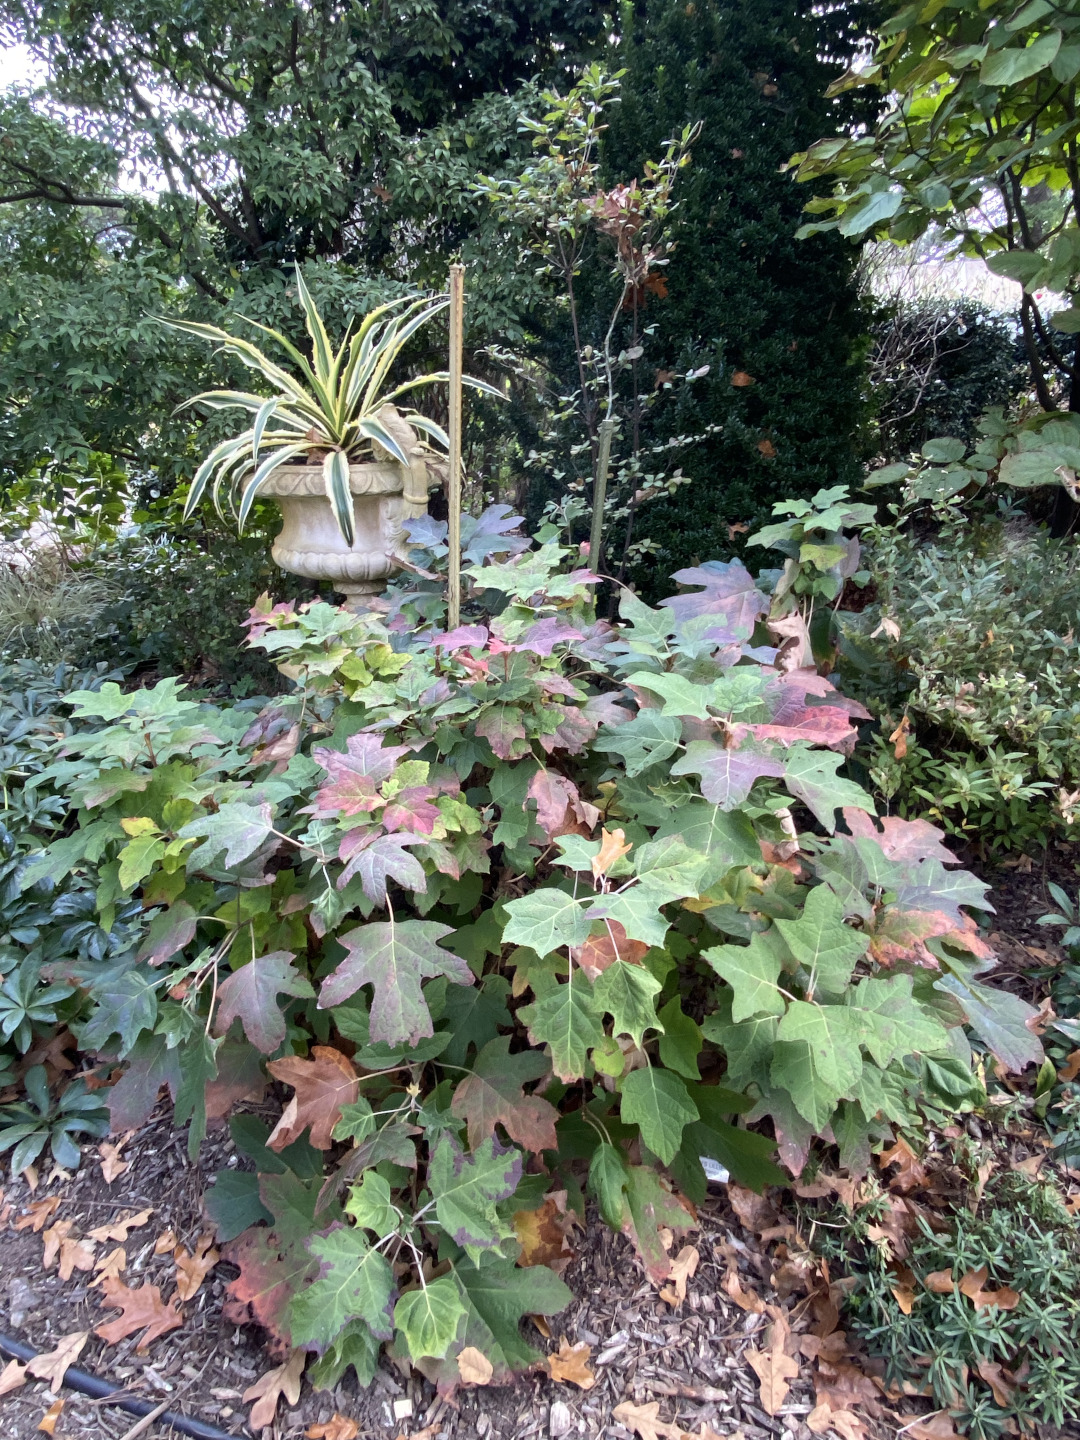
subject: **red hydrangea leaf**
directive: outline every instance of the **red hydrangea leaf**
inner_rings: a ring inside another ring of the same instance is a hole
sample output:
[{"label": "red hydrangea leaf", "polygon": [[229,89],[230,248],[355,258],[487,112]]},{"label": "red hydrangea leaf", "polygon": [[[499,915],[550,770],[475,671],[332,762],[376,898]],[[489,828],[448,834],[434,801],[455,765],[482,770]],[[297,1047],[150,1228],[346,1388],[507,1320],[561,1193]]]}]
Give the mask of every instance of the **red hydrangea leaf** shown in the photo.
[{"label": "red hydrangea leaf", "polygon": [[270,1054],[279,1048],[286,1036],[286,1024],[276,997],[282,993],[297,997],[311,997],[314,992],[308,980],[295,969],[291,952],[275,951],[254,958],[229,975],[219,986],[217,1011],[214,1023],[214,1034],[225,1035],[234,1019],[239,1018],[248,1041],[264,1054]]},{"label": "red hydrangea leaf", "polygon": [[848,807],[841,812],[848,830],[853,837],[870,839],[879,845],[887,859],[897,862],[915,862],[925,859],[933,859],[944,865],[960,864],[959,858],[944,845],[944,832],[923,819],[907,820],[896,817],[884,817],[878,822],[864,812]]},{"label": "red hydrangea leaf", "polygon": [[323,746],[314,748],[311,755],[327,772],[330,783],[323,785],[316,794],[313,810],[317,815],[352,815],[369,811],[382,803],[377,789],[392,773],[399,759],[410,752],[408,746],[383,746],[381,735],[362,732],[348,738],[346,754]]},{"label": "red hydrangea leaf", "polygon": [[785,771],[784,762],[773,750],[755,741],[747,740],[742,745],[728,747],[709,741],[695,741],[689,745],[685,755],[672,766],[672,775],[695,774],[700,775],[700,787],[703,797],[726,811],[732,809],[746,800],[755,781],[761,777],[781,778]]},{"label": "red hydrangea leaf", "polygon": [[377,905],[385,906],[387,895],[386,880],[392,879],[418,894],[426,891],[426,875],[421,864],[405,847],[422,843],[422,836],[415,834],[383,834],[378,830],[350,831],[342,840],[339,850],[339,859],[348,862],[336,885],[342,890],[354,876],[359,876],[365,895]]},{"label": "red hydrangea leaf", "polygon": [[451,1107],[454,1115],[466,1121],[469,1148],[476,1151],[484,1139],[494,1134],[496,1122],[503,1125],[511,1139],[535,1153],[558,1147],[555,1125],[559,1112],[542,1097],[524,1095],[523,1084],[537,1080],[550,1071],[550,1063],[538,1050],[509,1054],[509,1036],[500,1036],[487,1043],[477,1055],[472,1072],[456,1088]]},{"label": "red hydrangea leaf", "polygon": [[515,706],[496,705],[482,714],[475,726],[475,734],[487,740],[496,756],[504,761],[527,755],[529,748],[520,710]]},{"label": "red hydrangea leaf", "polygon": [[359,1092],[359,1080],[351,1061],[339,1051],[331,1047],[315,1045],[308,1059],[295,1055],[269,1062],[266,1068],[274,1078],[293,1087],[295,1093],[266,1143],[271,1150],[280,1151],[300,1137],[304,1130],[310,1128],[310,1143],[319,1150],[329,1149],[332,1142],[332,1131],[341,1118],[341,1107],[355,1102]]},{"label": "red hydrangea leaf", "polygon": [[439,793],[435,787],[425,786],[406,787],[387,803],[382,822],[387,831],[407,831],[419,836],[432,836],[441,818],[439,810],[430,800]]}]

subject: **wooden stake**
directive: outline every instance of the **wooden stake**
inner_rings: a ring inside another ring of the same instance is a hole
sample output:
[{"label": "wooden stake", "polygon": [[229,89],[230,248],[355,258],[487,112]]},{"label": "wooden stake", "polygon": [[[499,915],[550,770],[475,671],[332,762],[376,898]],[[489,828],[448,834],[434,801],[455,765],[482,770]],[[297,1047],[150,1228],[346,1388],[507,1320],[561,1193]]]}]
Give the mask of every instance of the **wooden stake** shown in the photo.
[{"label": "wooden stake", "polygon": [[449,423],[448,548],[448,596],[447,629],[454,630],[460,623],[461,597],[461,565],[462,419],[463,329],[464,301],[464,266],[454,263],[450,266],[449,363]]},{"label": "wooden stake", "polygon": [[610,463],[610,454],[615,421],[609,418],[602,421],[599,430],[599,447],[596,474],[593,490],[593,505],[590,530],[589,553],[589,568],[595,574],[599,574],[603,531],[603,516]]}]

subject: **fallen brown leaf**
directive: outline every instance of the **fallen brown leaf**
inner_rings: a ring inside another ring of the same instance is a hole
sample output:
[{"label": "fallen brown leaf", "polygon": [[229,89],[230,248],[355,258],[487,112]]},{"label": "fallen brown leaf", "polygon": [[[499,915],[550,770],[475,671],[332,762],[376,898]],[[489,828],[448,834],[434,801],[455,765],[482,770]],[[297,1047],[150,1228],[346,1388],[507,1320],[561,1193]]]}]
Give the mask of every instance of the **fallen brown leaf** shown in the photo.
[{"label": "fallen brown leaf", "polygon": [[696,1273],[700,1258],[699,1250],[692,1246],[684,1246],[672,1262],[668,1285],[660,1291],[660,1298],[675,1309],[686,1300],[688,1280]]},{"label": "fallen brown leaf", "polygon": [[175,1251],[178,1244],[178,1239],[172,1229],[166,1229],[158,1238],[154,1245],[153,1254],[156,1256]]},{"label": "fallen brown leaf", "polygon": [[23,1231],[29,1229],[36,1233],[40,1232],[59,1208],[61,1202],[59,1196],[54,1195],[30,1202],[27,1208],[28,1213],[15,1221],[14,1228],[18,1231]]},{"label": "fallen brown leaf", "polygon": [[65,1403],[63,1399],[58,1398],[45,1413],[37,1426],[37,1430],[51,1436],[55,1433],[55,1428]]},{"label": "fallen brown leaf", "polygon": [[991,1389],[995,1403],[1003,1408],[1007,1408],[1011,1403],[1015,1385],[1009,1378],[1000,1363],[984,1360],[977,1365],[977,1373]]},{"label": "fallen brown leaf", "polygon": [[121,1151],[134,1135],[134,1130],[129,1130],[112,1143],[104,1142],[98,1146],[101,1171],[106,1184],[110,1184],[130,1168],[130,1161],[120,1159]]},{"label": "fallen brown leaf", "polygon": [[612,1417],[621,1424],[635,1431],[641,1440],[686,1440],[685,1434],[678,1425],[663,1421],[659,1417],[659,1401],[655,1401],[639,1406],[627,1401],[617,1405],[612,1412]]},{"label": "fallen brown leaf", "polygon": [[979,1270],[965,1274],[961,1279],[958,1286],[961,1293],[970,1298],[977,1309],[991,1306],[995,1306],[1004,1310],[1012,1310],[1019,1304],[1021,1296],[1007,1285],[992,1291],[983,1288],[988,1274],[987,1266],[982,1266]]},{"label": "fallen brown leaf", "polygon": [[901,1311],[905,1315],[911,1314],[917,1294],[915,1287],[915,1276],[909,1271],[904,1271],[897,1279],[897,1283],[889,1287]]},{"label": "fallen brown leaf", "polygon": [[462,1349],[457,1358],[458,1369],[462,1382],[466,1385],[484,1386],[490,1383],[493,1373],[493,1364],[477,1347],[467,1346]]},{"label": "fallen brown leaf", "polygon": [[897,1175],[887,1183],[888,1188],[903,1193],[926,1184],[927,1172],[903,1136],[897,1138],[893,1146],[878,1156],[879,1168],[883,1171],[891,1165],[897,1165]]},{"label": "fallen brown leaf", "polygon": [[515,1233],[522,1251],[519,1263],[524,1267],[545,1265],[559,1275],[566,1269],[574,1255],[570,1239],[573,1230],[578,1224],[577,1217],[567,1204],[567,1192],[563,1190],[550,1193],[536,1210],[516,1212],[513,1217]]},{"label": "fallen brown leaf", "polygon": [[758,1234],[775,1224],[778,1217],[772,1202],[764,1196],[735,1183],[730,1183],[727,1188],[728,1200],[744,1227]]},{"label": "fallen brown leaf", "polygon": [[60,1391],[67,1368],[73,1364],[85,1346],[89,1337],[88,1330],[74,1333],[61,1339],[56,1347],[50,1352],[38,1355],[27,1363],[27,1373],[47,1382],[49,1389],[55,1393]]},{"label": "fallen brown leaf", "polygon": [[564,1335],[560,1340],[560,1348],[558,1352],[547,1357],[550,1376],[555,1381],[572,1383],[585,1391],[595,1385],[595,1374],[589,1368],[587,1363],[591,1354],[591,1346],[584,1341],[571,1346]]},{"label": "fallen brown leaf", "polygon": [[1064,1067],[1058,1073],[1058,1079],[1063,1082],[1070,1082],[1076,1079],[1080,1072],[1080,1048],[1068,1054]]},{"label": "fallen brown leaf", "polygon": [[764,1313],[765,1304],[752,1288],[744,1288],[737,1272],[734,1268],[729,1268],[722,1283],[722,1287],[725,1293],[743,1310],[754,1313]]},{"label": "fallen brown leaf", "polygon": [[736,370],[731,377],[731,384],[737,388],[746,388],[756,383],[754,377],[744,370]]},{"label": "fallen brown leaf", "polygon": [[310,1426],[305,1432],[306,1440],[354,1440],[359,1432],[359,1427],[356,1421],[335,1413],[328,1421]]},{"label": "fallen brown leaf", "polygon": [[91,1288],[102,1285],[106,1279],[116,1278],[126,1269],[126,1250],[119,1245],[95,1264],[95,1278],[89,1283]]},{"label": "fallen brown leaf", "polygon": [[201,1235],[195,1245],[194,1253],[190,1253],[182,1247],[178,1247],[175,1253],[177,1294],[181,1302],[186,1302],[194,1297],[207,1275],[219,1261],[220,1253],[213,1245],[214,1235],[208,1232]]},{"label": "fallen brown leaf", "polygon": [[864,1440],[867,1432],[863,1421],[854,1413],[845,1409],[835,1411],[827,1400],[815,1405],[814,1409],[806,1416],[805,1423],[814,1435],[824,1435],[835,1434],[841,1436],[843,1440]]},{"label": "fallen brown leaf", "polygon": [[244,1392],[242,1399],[245,1404],[254,1401],[249,1420],[251,1428],[256,1430],[273,1424],[277,1409],[279,1398],[283,1397],[290,1408],[297,1404],[300,1396],[302,1376],[308,1356],[306,1351],[296,1349],[285,1363],[266,1373]]},{"label": "fallen brown leaf", "polygon": [[942,1270],[941,1271],[931,1272],[926,1275],[923,1282],[926,1288],[934,1293],[941,1294],[952,1293],[956,1287],[950,1270]]},{"label": "fallen brown leaf", "polygon": [[752,1347],[745,1352],[745,1358],[758,1376],[761,1405],[768,1415],[775,1416],[786,1398],[790,1387],[789,1382],[799,1374],[798,1362],[785,1353],[785,1343],[789,1335],[789,1328],[783,1313],[773,1306],[769,1306],[769,1313],[775,1318],[767,1333],[770,1347],[767,1352]]},{"label": "fallen brown leaf", "polygon": [[117,1219],[100,1226],[88,1232],[88,1238],[101,1242],[114,1241],[122,1244],[127,1241],[129,1230],[143,1228],[154,1213],[151,1207],[138,1212],[129,1212]]},{"label": "fallen brown leaf", "polygon": [[1033,1179],[1037,1177],[1039,1172],[1046,1161],[1046,1155],[1034,1155],[1022,1161],[1011,1163],[1010,1170],[1021,1173]]},{"label": "fallen brown leaf", "polygon": [[144,1353],[153,1341],[183,1324],[183,1317],[178,1309],[175,1295],[165,1306],[158,1287],[145,1283],[137,1289],[130,1288],[117,1277],[103,1282],[101,1305],[122,1310],[120,1317],[97,1327],[94,1333],[110,1344],[114,1344],[138,1331],[143,1330],[136,1347],[136,1353]]},{"label": "fallen brown leaf", "polygon": [[912,1440],[964,1440],[956,1428],[947,1411],[940,1411],[932,1415],[907,1426],[904,1433]]},{"label": "fallen brown leaf", "polygon": [[0,1397],[20,1387],[26,1383],[26,1366],[13,1359],[7,1363],[0,1373]]}]

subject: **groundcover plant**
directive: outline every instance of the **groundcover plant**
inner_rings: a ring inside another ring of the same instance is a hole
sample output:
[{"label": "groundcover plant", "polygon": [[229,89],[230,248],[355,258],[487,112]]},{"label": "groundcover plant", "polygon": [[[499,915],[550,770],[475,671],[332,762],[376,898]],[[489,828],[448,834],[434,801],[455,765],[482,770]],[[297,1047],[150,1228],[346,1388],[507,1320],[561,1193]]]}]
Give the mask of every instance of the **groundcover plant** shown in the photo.
[{"label": "groundcover plant", "polygon": [[[535,1358],[517,1321],[561,1309],[570,1293],[550,1268],[523,1265],[514,1220],[556,1189],[627,1234],[655,1282],[670,1274],[669,1241],[691,1228],[706,1186],[702,1156],[757,1188],[800,1170],[816,1137],[857,1174],[894,1126],[917,1127],[922,1105],[955,1110],[978,1102],[983,1049],[1014,1070],[1041,1058],[1027,1005],[979,981],[993,960],[974,916],[989,910],[985,885],[961,869],[928,823],[874,818],[871,797],[840,773],[864,712],[816,670],[793,579],[801,557],[760,584],[736,561],[677,572],[679,591],[653,609],[625,590],[614,621],[596,616],[594,576],[548,533],[530,548],[502,506],[466,526],[466,623],[445,634],[435,578],[394,594],[380,612],[359,616],[327,604],[256,606],[248,635],[296,684],[288,697],[221,707],[198,702],[173,679],[127,694],[114,682],[70,695],[71,727],[29,786],[64,799],[62,832],[19,865],[23,893],[79,884],[93,891],[98,926],[126,939],[43,967],[43,981],[74,988],[64,1003],[82,1048],[101,1057],[114,1130],[142,1124],[166,1086],[195,1152],[210,1120],[225,1119],[253,1170],[222,1172],[206,1201],[239,1274],[229,1285],[228,1317],[260,1321],[281,1344],[316,1352],[315,1383],[331,1385],[350,1363],[368,1381],[384,1342],[446,1389],[457,1383],[462,1352],[479,1350],[503,1379]],[[289,1097],[273,1130],[239,1106],[264,1097],[269,1078]],[[429,571],[442,536],[423,521],[413,561]],[[825,529],[838,530],[845,510],[822,502]],[[822,567],[849,563],[853,550],[819,554]]]}]

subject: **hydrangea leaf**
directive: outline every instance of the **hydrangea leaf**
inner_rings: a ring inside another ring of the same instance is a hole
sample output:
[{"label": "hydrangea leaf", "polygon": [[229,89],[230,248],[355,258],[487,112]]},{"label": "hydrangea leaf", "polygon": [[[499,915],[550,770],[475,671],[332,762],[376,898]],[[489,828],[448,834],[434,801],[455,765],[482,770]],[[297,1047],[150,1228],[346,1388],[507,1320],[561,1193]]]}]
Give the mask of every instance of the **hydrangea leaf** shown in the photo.
[{"label": "hydrangea leaf", "polygon": [[824,885],[813,889],[807,898],[802,914],[795,920],[778,918],[775,923],[793,956],[802,963],[813,978],[812,990],[819,989],[831,994],[842,994],[849,983],[856,963],[866,952],[869,946],[869,937],[844,923],[844,906],[835,893]]},{"label": "hydrangea leaf", "polygon": [[472,1072],[461,1081],[455,1091],[451,1107],[454,1115],[466,1121],[469,1147],[475,1152],[484,1140],[493,1135],[496,1123],[502,1124],[510,1138],[534,1153],[558,1147],[555,1125],[558,1114],[554,1106],[540,1096],[524,1094],[523,1086],[549,1072],[550,1066],[545,1056],[537,1051],[509,1053],[509,1036],[498,1036],[487,1043],[477,1055]]},{"label": "hydrangea leaf", "polygon": [[613,1035],[629,1035],[640,1048],[644,1033],[648,1029],[663,1031],[664,1027],[656,1013],[655,1000],[663,987],[650,971],[639,965],[630,964],[620,959],[603,970],[594,983],[593,992],[598,1007],[613,1017]]},{"label": "hydrangea leaf", "polygon": [[355,928],[338,938],[349,954],[324,982],[320,991],[319,1007],[324,1009],[344,1002],[364,984],[371,983],[374,989],[370,1015],[370,1040],[396,1046],[404,1042],[412,1044],[433,1034],[432,1020],[421,987],[422,980],[444,975],[456,984],[473,985],[474,977],[465,961],[437,944],[452,928],[429,921],[376,922]]},{"label": "hydrangea leaf", "polygon": [[454,1341],[466,1311],[454,1276],[443,1276],[399,1297],[394,1310],[394,1323],[404,1338],[410,1355],[415,1360],[425,1357],[443,1357]]},{"label": "hydrangea leaf", "polygon": [[396,1229],[400,1218],[399,1213],[392,1202],[390,1185],[384,1177],[369,1169],[364,1174],[360,1183],[351,1188],[344,1207],[346,1213],[354,1219],[359,1227],[373,1231],[380,1239]]},{"label": "hydrangea leaf", "polygon": [[913,980],[911,974],[899,974],[888,977],[868,977],[861,980],[845,995],[845,1002],[856,1017],[860,1042],[870,1053],[878,1066],[884,1069],[895,1059],[909,1055],[931,1053],[941,1049],[947,1042],[947,1030],[940,1020],[919,1005],[912,995]]},{"label": "hydrangea leaf", "polygon": [[320,1264],[319,1272],[292,1298],[288,1313],[289,1329],[293,1345],[311,1345],[322,1352],[352,1320],[362,1317],[377,1338],[392,1339],[394,1310],[392,1299],[395,1287],[393,1272],[382,1252],[372,1249],[360,1228],[338,1224],[323,1235],[312,1236],[307,1243],[307,1250]]},{"label": "hydrangea leaf", "polygon": [[566,984],[553,984],[532,1004],[517,1012],[527,1027],[532,1044],[548,1044],[551,1048],[552,1063],[557,1076],[567,1082],[579,1079],[587,1073],[590,1051],[605,1037],[591,985],[581,972],[572,969]]},{"label": "hydrangea leaf", "polygon": [[855,782],[837,776],[836,771],[846,758],[838,753],[811,749],[801,743],[791,747],[783,772],[786,785],[793,795],[805,804],[831,835],[836,830],[836,809],[847,807],[875,814],[875,806],[870,796]]},{"label": "hydrangea leaf", "polygon": [[469,1156],[465,1154],[454,1137],[447,1133],[435,1148],[429,1167],[428,1180],[435,1202],[435,1212],[440,1224],[451,1238],[474,1256],[479,1249],[495,1246],[512,1232],[512,1228],[503,1224],[495,1210],[495,1203],[509,1198],[517,1188],[522,1172],[521,1154],[516,1149],[500,1150],[490,1138]]},{"label": "hydrangea leaf", "polygon": [[563,890],[544,888],[505,903],[509,918],[503,936],[505,943],[527,946],[541,957],[565,946],[578,946],[584,943],[589,934],[589,924],[581,904]]},{"label": "hydrangea leaf", "polygon": [[783,1015],[786,1003],[778,988],[782,962],[776,945],[768,942],[761,933],[754,933],[748,946],[726,944],[703,951],[702,956],[731,987],[735,994],[732,1003],[732,1020],[739,1023],[759,1014]]},{"label": "hydrangea leaf", "polygon": [[309,998],[315,993],[308,980],[297,971],[292,963],[292,952],[275,951],[253,958],[219,984],[217,1010],[214,1022],[214,1033],[221,1035],[226,1033],[234,1019],[239,1018],[248,1040],[264,1055],[271,1054],[280,1047],[286,1036],[285,1020],[277,999],[279,994]]},{"label": "hydrangea leaf", "polygon": [[644,1144],[665,1164],[669,1164],[679,1150],[685,1126],[698,1118],[698,1111],[689,1096],[685,1082],[671,1071],[649,1066],[642,1069],[633,1070],[623,1079],[621,1087],[621,1117],[625,1123],[638,1124]]},{"label": "hydrangea leaf", "polygon": [[230,870],[254,854],[271,833],[273,826],[271,805],[266,801],[254,806],[242,801],[231,801],[222,805],[216,813],[200,817],[185,824],[178,833],[180,838],[204,837],[201,844],[191,851],[188,860],[188,869],[208,868],[224,850],[224,867]]},{"label": "hydrangea leaf", "polygon": [[820,1131],[825,1128],[839,1098],[854,1091],[863,1068],[859,1045],[860,1026],[850,1010],[841,1005],[822,1005],[796,1000],[790,1004],[777,1029],[777,1044],[771,1069],[772,1082],[787,1090],[800,1113]]},{"label": "hydrangea leaf", "polygon": [[785,774],[784,760],[773,746],[746,739],[741,745],[728,747],[711,741],[692,741],[682,758],[671,767],[672,775],[696,774],[700,776],[700,785],[703,797],[728,811],[745,802],[755,782],[762,777],[779,778]]},{"label": "hydrangea leaf", "polygon": [[376,830],[364,832],[351,831],[341,841],[339,858],[346,863],[336,887],[341,890],[355,877],[359,878],[364,894],[376,905],[384,908],[387,898],[387,880],[391,879],[418,894],[426,892],[427,878],[420,861],[406,847],[424,842],[421,834],[406,832],[386,835]]}]

